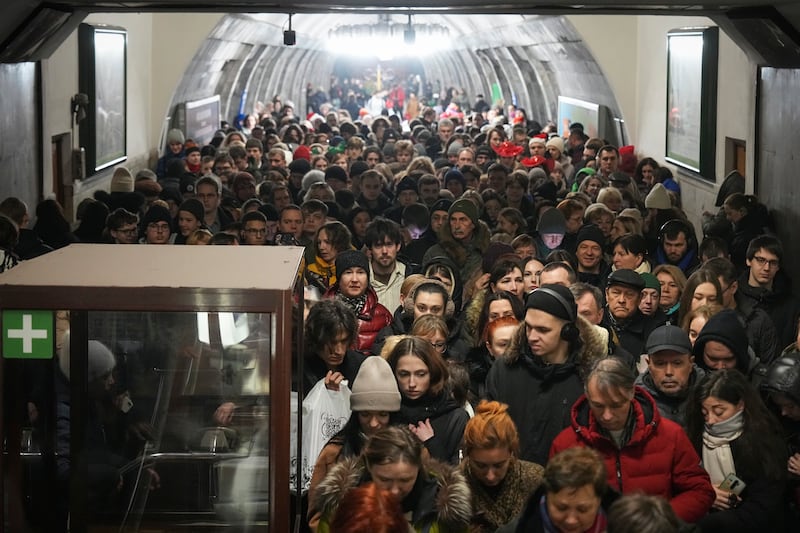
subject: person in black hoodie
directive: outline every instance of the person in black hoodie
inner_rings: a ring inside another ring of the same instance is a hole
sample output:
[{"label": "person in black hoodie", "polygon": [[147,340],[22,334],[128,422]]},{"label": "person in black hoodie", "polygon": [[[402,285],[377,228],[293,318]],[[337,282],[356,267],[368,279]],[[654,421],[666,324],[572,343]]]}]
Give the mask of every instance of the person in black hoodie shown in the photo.
[{"label": "person in black hoodie", "polygon": [[520,327],[504,357],[495,361],[486,379],[486,398],[509,404],[509,414],[520,431],[520,459],[543,464],[547,462],[551,445],[556,436],[570,424],[570,408],[584,391],[583,379],[594,361],[609,354],[607,345],[586,319],[578,315],[574,298],[568,288],[557,285],[544,285],[528,295],[524,327]]},{"label": "person in black hoodie", "polygon": [[710,318],[701,331],[695,342],[692,352],[695,357],[696,364],[707,373],[723,369],[736,369],[751,379],[756,386],[767,370],[757,356],[749,348],[746,330],[739,320],[735,310],[725,309]]},{"label": "person in black hoodie", "polygon": [[731,260],[740,271],[745,268],[745,262],[747,249],[751,240],[765,233],[769,226],[769,214],[767,208],[759,202],[757,197],[740,193],[735,193],[727,197],[723,205],[726,218],[733,226],[733,232],[727,242]]},{"label": "person in black hoodie", "polygon": [[748,315],[755,306],[765,310],[772,320],[778,336],[778,346],[785,346],[793,342],[800,312],[800,303],[793,293],[790,277],[781,270],[784,254],[782,244],[775,236],[763,235],[752,240],[748,246],[746,256],[747,269],[741,275],[736,295],[737,307],[743,314]]},{"label": "person in black hoodie", "polygon": [[393,423],[407,425],[423,443],[433,458],[455,465],[459,463],[459,448],[469,416],[462,406],[455,401],[448,386],[448,371],[447,364],[426,339],[411,336],[400,340],[389,355],[388,361],[394,372],[402,397],[400,411],[392,416]]}]

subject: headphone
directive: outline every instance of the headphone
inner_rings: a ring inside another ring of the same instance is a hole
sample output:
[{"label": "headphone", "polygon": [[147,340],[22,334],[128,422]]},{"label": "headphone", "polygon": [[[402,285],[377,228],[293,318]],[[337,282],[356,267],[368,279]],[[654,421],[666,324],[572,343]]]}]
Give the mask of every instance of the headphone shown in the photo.
[{"label": "headphone", "polygon": [[696,238],[694,228],[685,221],[678,219],[671,219],[663,224],[659,230],[658,236],[659,248],[663,247],[663,242],[667,232],[674,234],[681,232],[685,234],[687,241],[687,250],[696,250]]},{"label": "headphone", "polygon": [[546,287],[540,287],[535,290],[537,291],[541,291],[557,300],[566,312],[569,317],[569,321],[563,325],[560,334],[561,339],[571,343],[575,342],[579,338],[580,332],[576,324],[577,318],[577,312],[567,300],[556,291]]}]

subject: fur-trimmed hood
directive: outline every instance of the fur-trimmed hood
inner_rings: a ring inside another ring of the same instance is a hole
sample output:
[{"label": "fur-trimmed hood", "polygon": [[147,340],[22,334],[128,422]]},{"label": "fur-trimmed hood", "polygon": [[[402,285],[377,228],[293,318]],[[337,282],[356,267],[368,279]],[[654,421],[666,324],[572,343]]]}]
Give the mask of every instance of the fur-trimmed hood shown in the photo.
[{"label": "fur-trimmed hood", "polygon": [[[583,317],[578,314],[576,323],[580,333],[581,344],[577,347],[573,347],[570,354],[570,359],[579,369],[582,375],[586,375],[593,362],[608,355],[608,345],[599,331]],[[504,357],[509,364],[513,364],[517,362],[520,355],[525,354],[532,357],[527,340],[525,323],[522,321]]]},{"label": "fur-trimmed hood", "polygon": [[[464,265],[468,254],[468,248],[454,238],[450,230],[449,216],[438,232],[439,245],[444,249],[448,256],[458,265]],[[478,254],[482,256],[486,251],[490,243],[491,231],[484,221],[479,220],[468,247],[477,249]]]},{"label": "fur-trimmed hood", "polygon": [[[466,530],[472,518],[471,493],[463,474],[456,468],[431,459],[423,463],[423,470],[410,497],[417,495],[418,500],[413,506],[413,524],[416,528],[421,525],[437,523],[441,532],[453,532]],[[324,521],[330,521],[349,490],[370,480],[363,458],[353,457],[340,462],[334,466],[316,490],[317,497],[314,512],[320,512]]]}]

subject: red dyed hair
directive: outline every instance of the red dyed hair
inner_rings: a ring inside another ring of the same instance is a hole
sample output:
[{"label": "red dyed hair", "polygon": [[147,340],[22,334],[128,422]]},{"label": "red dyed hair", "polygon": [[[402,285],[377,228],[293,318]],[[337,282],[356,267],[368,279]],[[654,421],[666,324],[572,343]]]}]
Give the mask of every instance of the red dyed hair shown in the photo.
[{"label": "red dyed hair", "polygon": [[409,525],[403,514],[399,500],[387,491],[381,491],[372,481],[350,490],[343,499],[330,525],[330,533],[390,533],[405,532],[409,530]]},{"label": "red dyed hair", "polygon": [[515,317],[511,316],[509,317],[502,317],[489,322],[484,329],[482,337],[482,342],[487,342],[492,339],[497,329],[507,326],[518,326],[520,323]]}]

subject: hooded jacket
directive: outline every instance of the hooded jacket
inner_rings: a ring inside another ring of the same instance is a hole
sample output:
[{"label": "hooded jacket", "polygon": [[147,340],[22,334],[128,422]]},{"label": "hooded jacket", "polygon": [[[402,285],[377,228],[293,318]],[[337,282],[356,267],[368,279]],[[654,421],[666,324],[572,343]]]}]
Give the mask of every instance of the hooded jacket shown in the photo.
[{"label": "hooded jacket", "polygon": [[608,349],[601,336],[584,318],[579,316],[577,322],[582,342],[574,344],[565,364],[545,365],[540,358],[533,355],[527,341],[525,324],[521,325],[504,357],[495,361],[486,379],[486,395],[488,399],[506,403],[509,407],[508,412],[518,429],[520,441],[520,459],[546,465],[550,447],[556,436],[570,424],[570,408],[583,392],[583,379],[594,361],[607,355]]},{"label": "hooded jacket", "polygon": [[590,409],[588,399],[583,394],[572,408],[571,427],[566,429],[556,438],[550,451],[551,456],[568,448],[579,446],[593,448],[604,458],[610,487],[624,494],[638,491],[663,497],[669,501],[677,516],[683,521],[694,523],[703,517],[709,510],[716,496],[707,473],[700,465],[700,458],[682,428],[670,420],[661,417],[654,399],[642,388],[636,386],[632,406],[633,425],[630,437],[620,450],[615,443],[600,426]]},{"label": "hooded jacket", "polygon": [[[411,524],[415,532],[440,533],[467,533],[472,513],[469,487],[460,471],[456,468],[433,460],[423,462],[413,490],[403,501],[403,508],[411,510]],[[319,485],[316,506],[309,512],[321,514],[321,519],[317,528],[317,533],[328,533],[330,529],[329,525],[343,499],[349,490],[370,481],[370,476],[362,459],[357,457],[344,460],[333,468],[323,482]]]},{"label": "hooded jacket", "polygon": [[728,347],[734,354],[736,361],[736,367],[753,381],[756,386],[766,372],[766,368],[749,346],[746,330],[739,320],[737,311],[726,309],[711,317],[701,331],[694,344],[693,351],[697,365],[707,371],[715,371],[706,364],[704,356],[705,346],[708,341],[716,341]]},{"label": "hooded jacket", "polygon": [[430,259],[443,255],[449,257],[456,265],[460,265],[461,280],[468,280],[476,270],[480,268],[483,257],[490,243],[490,231],[485,222],[479,220],[469,243],[465,245],[455,239],[451,232],[449,222],[445,223],[438,233],[439,243],[431,247],[424,255],[423,262],[428,263]]},{"label": "hooded jacket", "polygon": [[[385,327],[391,324],[393,320],[393,316],[389,310],[378,302],[378,298],[374,289],[368,285],[366,292],[366,299],[363,306],[356,315],[357,321],[357,334],[355,342],[355,349],[369,355],[373,354],[372,347],[380,331]],[[335,298],[339,290],[338,282],[326,292],[323,298]]]}]

